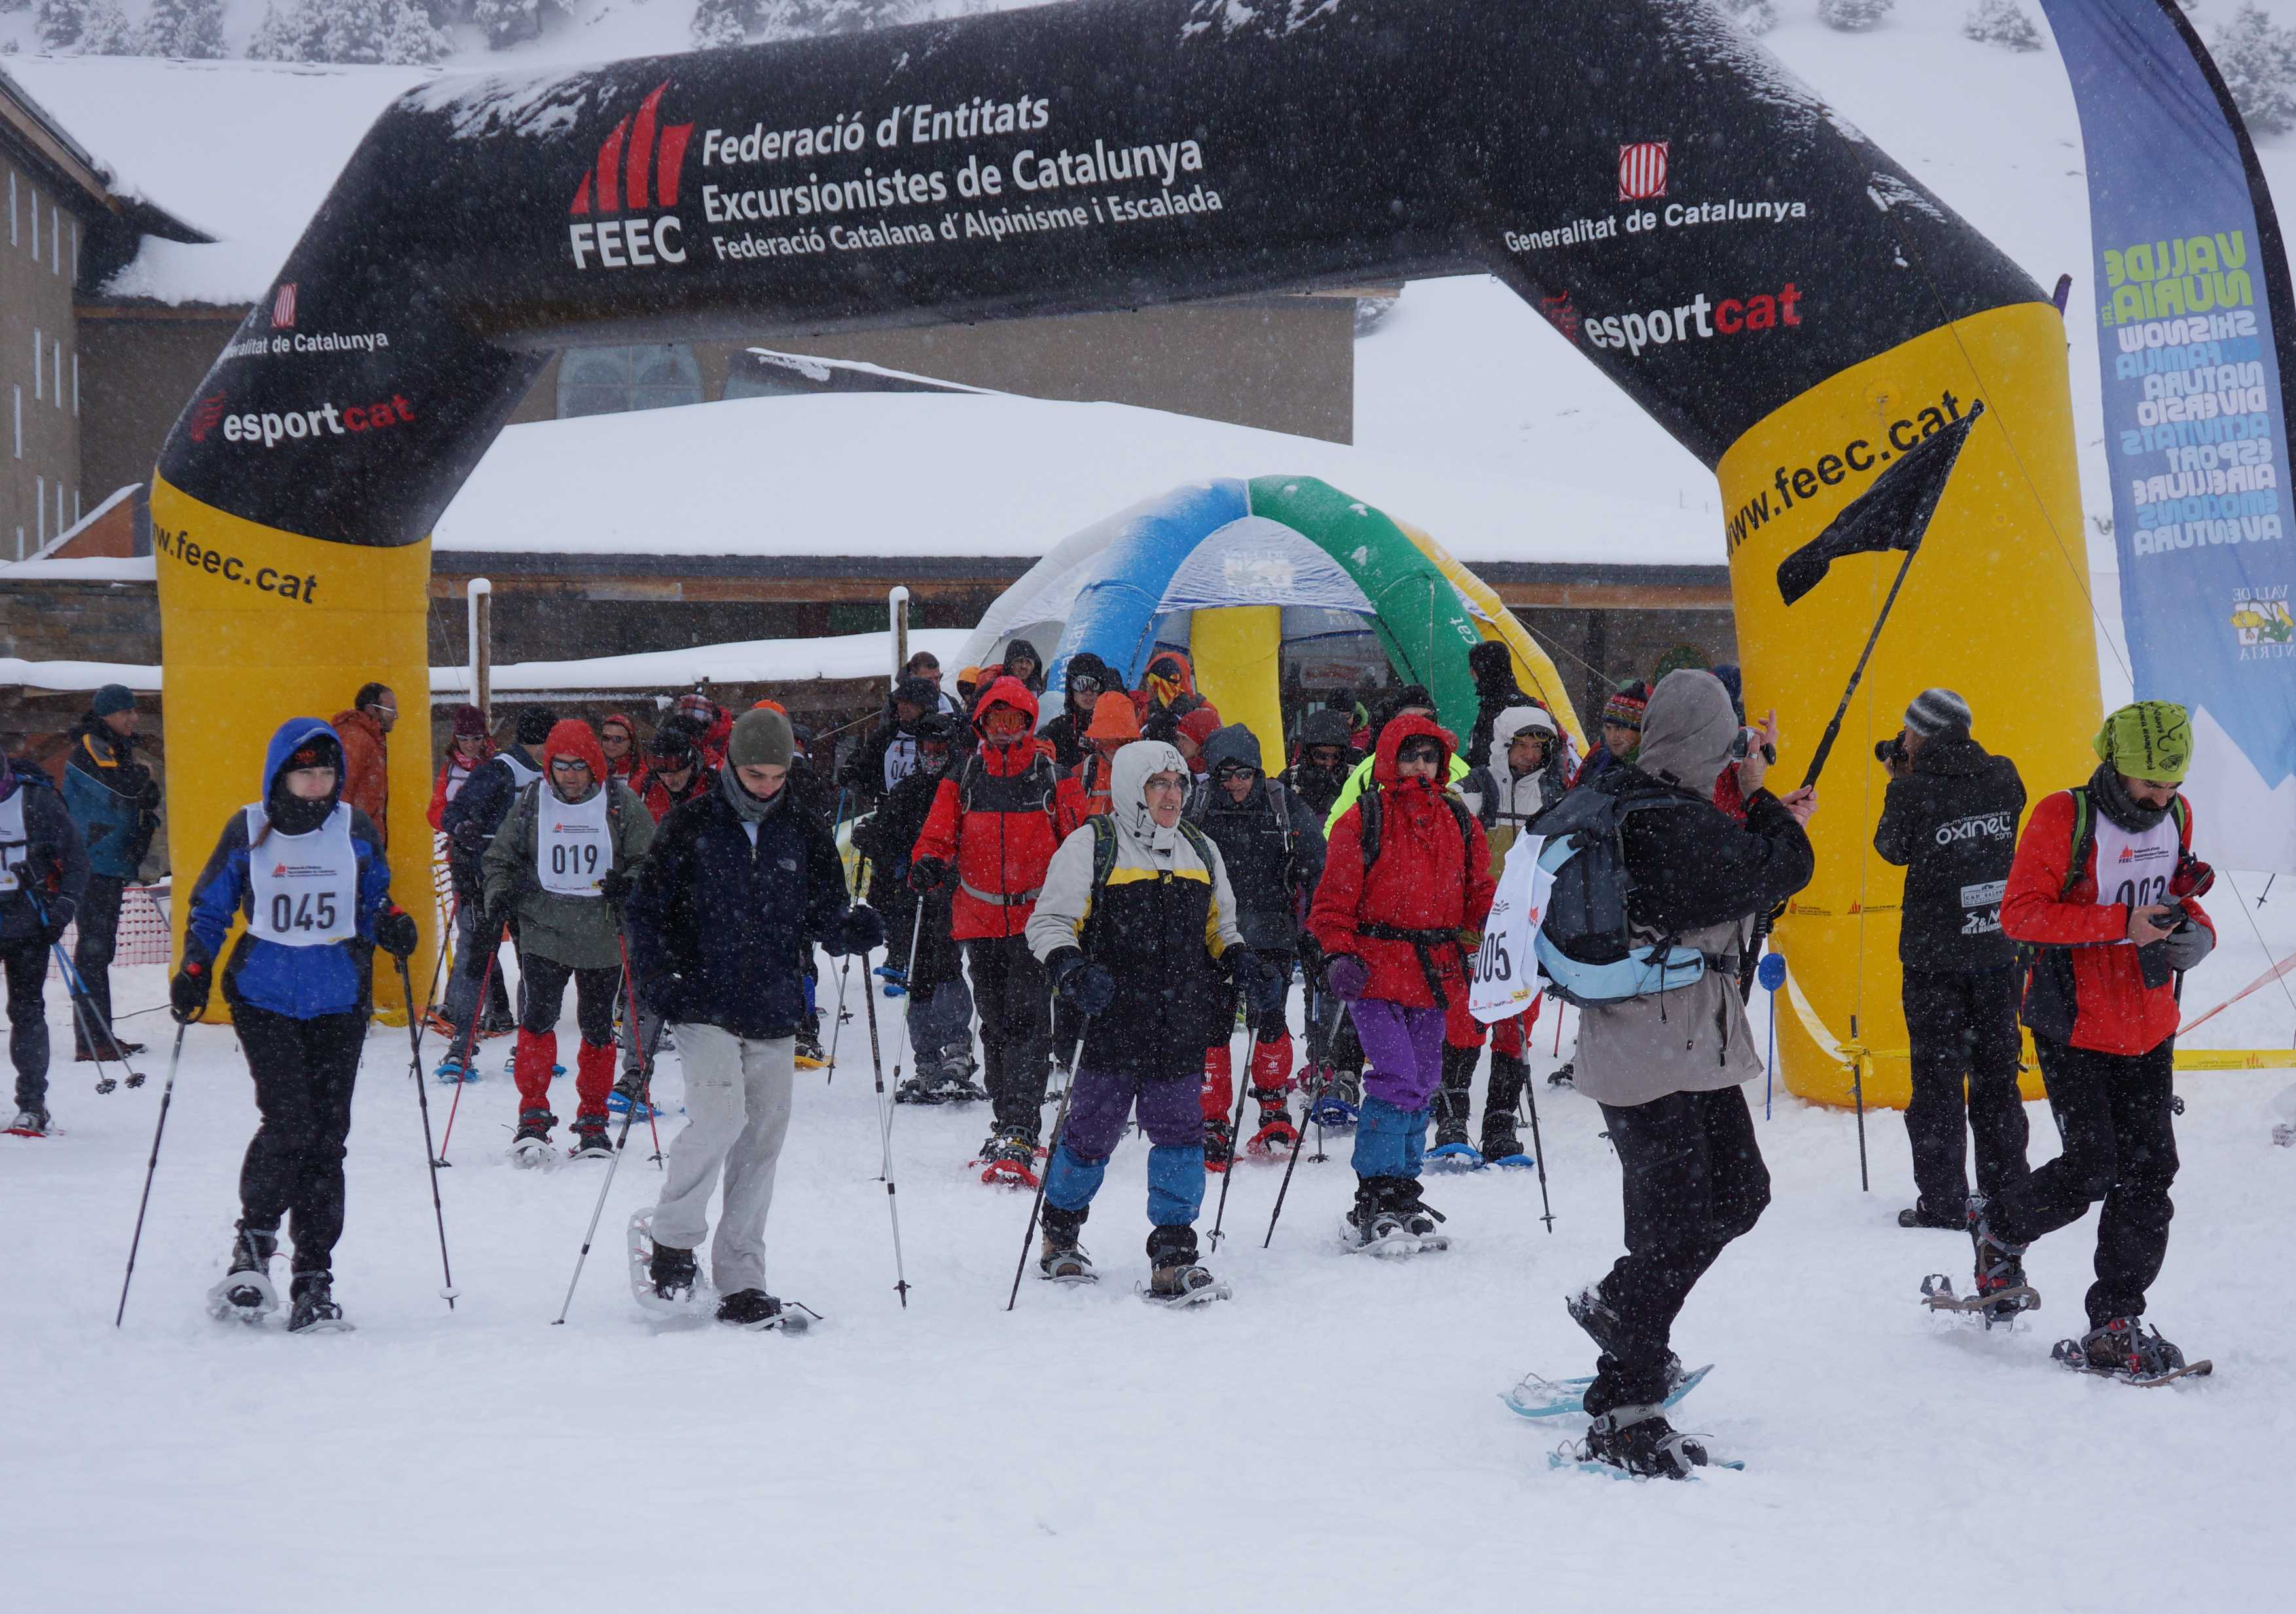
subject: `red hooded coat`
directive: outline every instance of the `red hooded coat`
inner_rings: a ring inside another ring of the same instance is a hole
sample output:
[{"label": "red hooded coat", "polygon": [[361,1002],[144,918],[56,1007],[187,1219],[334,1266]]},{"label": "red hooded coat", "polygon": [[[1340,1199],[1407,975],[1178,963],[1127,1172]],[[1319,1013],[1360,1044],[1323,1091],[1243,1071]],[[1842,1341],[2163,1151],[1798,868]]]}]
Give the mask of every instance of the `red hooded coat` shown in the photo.
[{"label": "red hooded coat", "polygon": [[[1411,715],[1389,723],[1381,736],[1372,774],[1382,812],[1379,861],[1367,872],[1363,864],[1361,806],[1353,806],[1334,823],[1308,925],[1325,954],[1355,954],[1370,971],[1366,995],[1415,1007],[1437,1006],[1417,950],[1409,941],[1365,936],[1365,924],[1451,934],[1480,930],[1496,889],[1484,831],[1470,814],[1454,813],[1431,782],[1400,780],[1396,752],[1406,739],[1420,734],[1438,739],[1446,752],[1437,779],[1447,778],[1455,737],[1430,719]],[[1446,991],[1457,999],[1466,991],[1464,948],[1455,938],[1430,950]]]},{"label": "red hooded coat", "polygon": [[[979,698],[978,718],[982,738],[977,753],[943,775],[912,855],[913,860],[931,857],[954,865],[960,881],[952,906],[952,934],[957,940],[1019,935],[1025,927],[1059,841],[1056,823],[1057,774],[1047,744],[1032,737],[1038,709],[1036,698],[1018,679],[999,676]],[[992,745],[986,737],[986,717],[999,704],[1023,714],[1029,729],[1012,746]]]}]

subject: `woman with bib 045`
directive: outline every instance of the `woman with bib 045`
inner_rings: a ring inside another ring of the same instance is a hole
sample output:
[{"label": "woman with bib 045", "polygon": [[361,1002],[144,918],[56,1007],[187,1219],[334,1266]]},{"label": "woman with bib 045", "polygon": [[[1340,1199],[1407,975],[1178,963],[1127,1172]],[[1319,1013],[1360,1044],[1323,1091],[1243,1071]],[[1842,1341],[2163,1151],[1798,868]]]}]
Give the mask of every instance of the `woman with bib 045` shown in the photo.
[{"label": "woman with bib 045", "polygon": [[221,969],[222,988],[255,1084],[260,1124],[244,1158],[240,1184],[242,1212],[226,1274],[209,1293],[213,1314],[258,1323],[278,1306],[268,1272],[283,1219],[292,1216],[291,1331],[348,1327],[332,1293],[332,1251],[344,1226],[344,1162],[353,1089],[367,1022],[362,943],[406,958],[418,944],[414,921],[391,901],[381,837],[365,813],[342,801],[342,750],[329,725],[308,717],[283,724],[266,747],[260,798],[230,816],[193,889],[183,956],[171,987],[171,1011],[181,1023],[200,1019],[216,980],[217,957],[235,916],[246,926]]}]

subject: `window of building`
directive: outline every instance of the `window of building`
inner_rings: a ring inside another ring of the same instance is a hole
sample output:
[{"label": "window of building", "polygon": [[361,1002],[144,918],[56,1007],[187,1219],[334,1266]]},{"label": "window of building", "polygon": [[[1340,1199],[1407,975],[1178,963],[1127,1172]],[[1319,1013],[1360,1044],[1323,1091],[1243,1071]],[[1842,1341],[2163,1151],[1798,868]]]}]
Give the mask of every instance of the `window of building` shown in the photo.
[{"label": "window of building", "polygon": [[35,378],[36,401],[43,401],[45,397],[44,386],[44,346],[42,333],[37,326],[33,331],[34,341],[33,372]]},{"label": "window of building", "polygon": [[78,356],[76,350],[72,356],[71,366],[72,386],[71,391],[72,402],[72,413],[76,418],[79,414],[80,406],[79,370]]},{"label": "window of building", "polygon": [[40,252],[40,223],[38,209],[38,192],[34,190],[29,209],[31,226],[30,250],[36,261]]},{"label": "window of building", "polygon": [[39,544],[44,545],[46,538],[45,519],[46,499],[45,477],[36,477],[36,537]]},{"label": "window of building", "polygon": [[21,460],[23,452],[22,438],[22,417],[20,384],[12,384],[14,458]]},{"label": "window of building", "polygon": [[562,356],[558,380],[558,415],[564,418],[695,404],[704,401],[699,366],[691,347],[680,344],[571,348]]},{"label": "window of building", "polygon": [[10,220],[10,243],[12,247],[19,244],[19,214],[17,174],[11,168],[9,175]]},{"label": "window of building", "polygon": [[50,226],[50,251],[52,274],[61,274],[61,237],[60,217],[57,208],[52,203]]},{"label": "window of building", "polygon": [[62,410],[64,399],[62,380],[62,349],[60,342],[51,348],[53,367],[53,394],[54,406],[59,411]]}]

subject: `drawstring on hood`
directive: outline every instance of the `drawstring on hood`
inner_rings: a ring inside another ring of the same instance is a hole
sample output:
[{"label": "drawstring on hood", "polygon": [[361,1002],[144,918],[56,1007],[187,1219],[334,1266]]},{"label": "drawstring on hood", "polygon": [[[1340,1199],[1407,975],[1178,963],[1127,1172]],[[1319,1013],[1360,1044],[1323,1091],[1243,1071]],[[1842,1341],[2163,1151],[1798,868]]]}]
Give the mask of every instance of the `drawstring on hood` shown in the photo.
[{"label": "drawstring on hood", "polygon": [[1162,741],[1138,741],[1123,746],[1114,756],[1111,790],[1111,811],[1119,831],[1154,854],[1159,862],[1170,862],[1181,835],[1177,824],[1168,827],[1156,824],[1150,815],[1144,793],[1145,782],[1155,774],[1172,771],[1185,780],[1190,776],[1187,764],[1175,747]]}]

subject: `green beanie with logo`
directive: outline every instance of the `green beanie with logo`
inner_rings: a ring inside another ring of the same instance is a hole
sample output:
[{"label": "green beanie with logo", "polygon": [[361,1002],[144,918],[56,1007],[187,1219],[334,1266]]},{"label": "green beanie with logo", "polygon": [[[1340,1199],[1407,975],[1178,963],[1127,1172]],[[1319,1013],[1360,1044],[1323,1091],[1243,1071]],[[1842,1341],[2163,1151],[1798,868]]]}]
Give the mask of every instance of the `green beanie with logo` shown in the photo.
[{"label": "green beanie with logo", "polygon": [[2163,700],[2144,700],[2128,704],[2109,715],[2093,744],[2098,757],[2123,776],[2158,782],[2181,783],[2189,772],[2193,742],[2188,714],[2184,706]]}]

